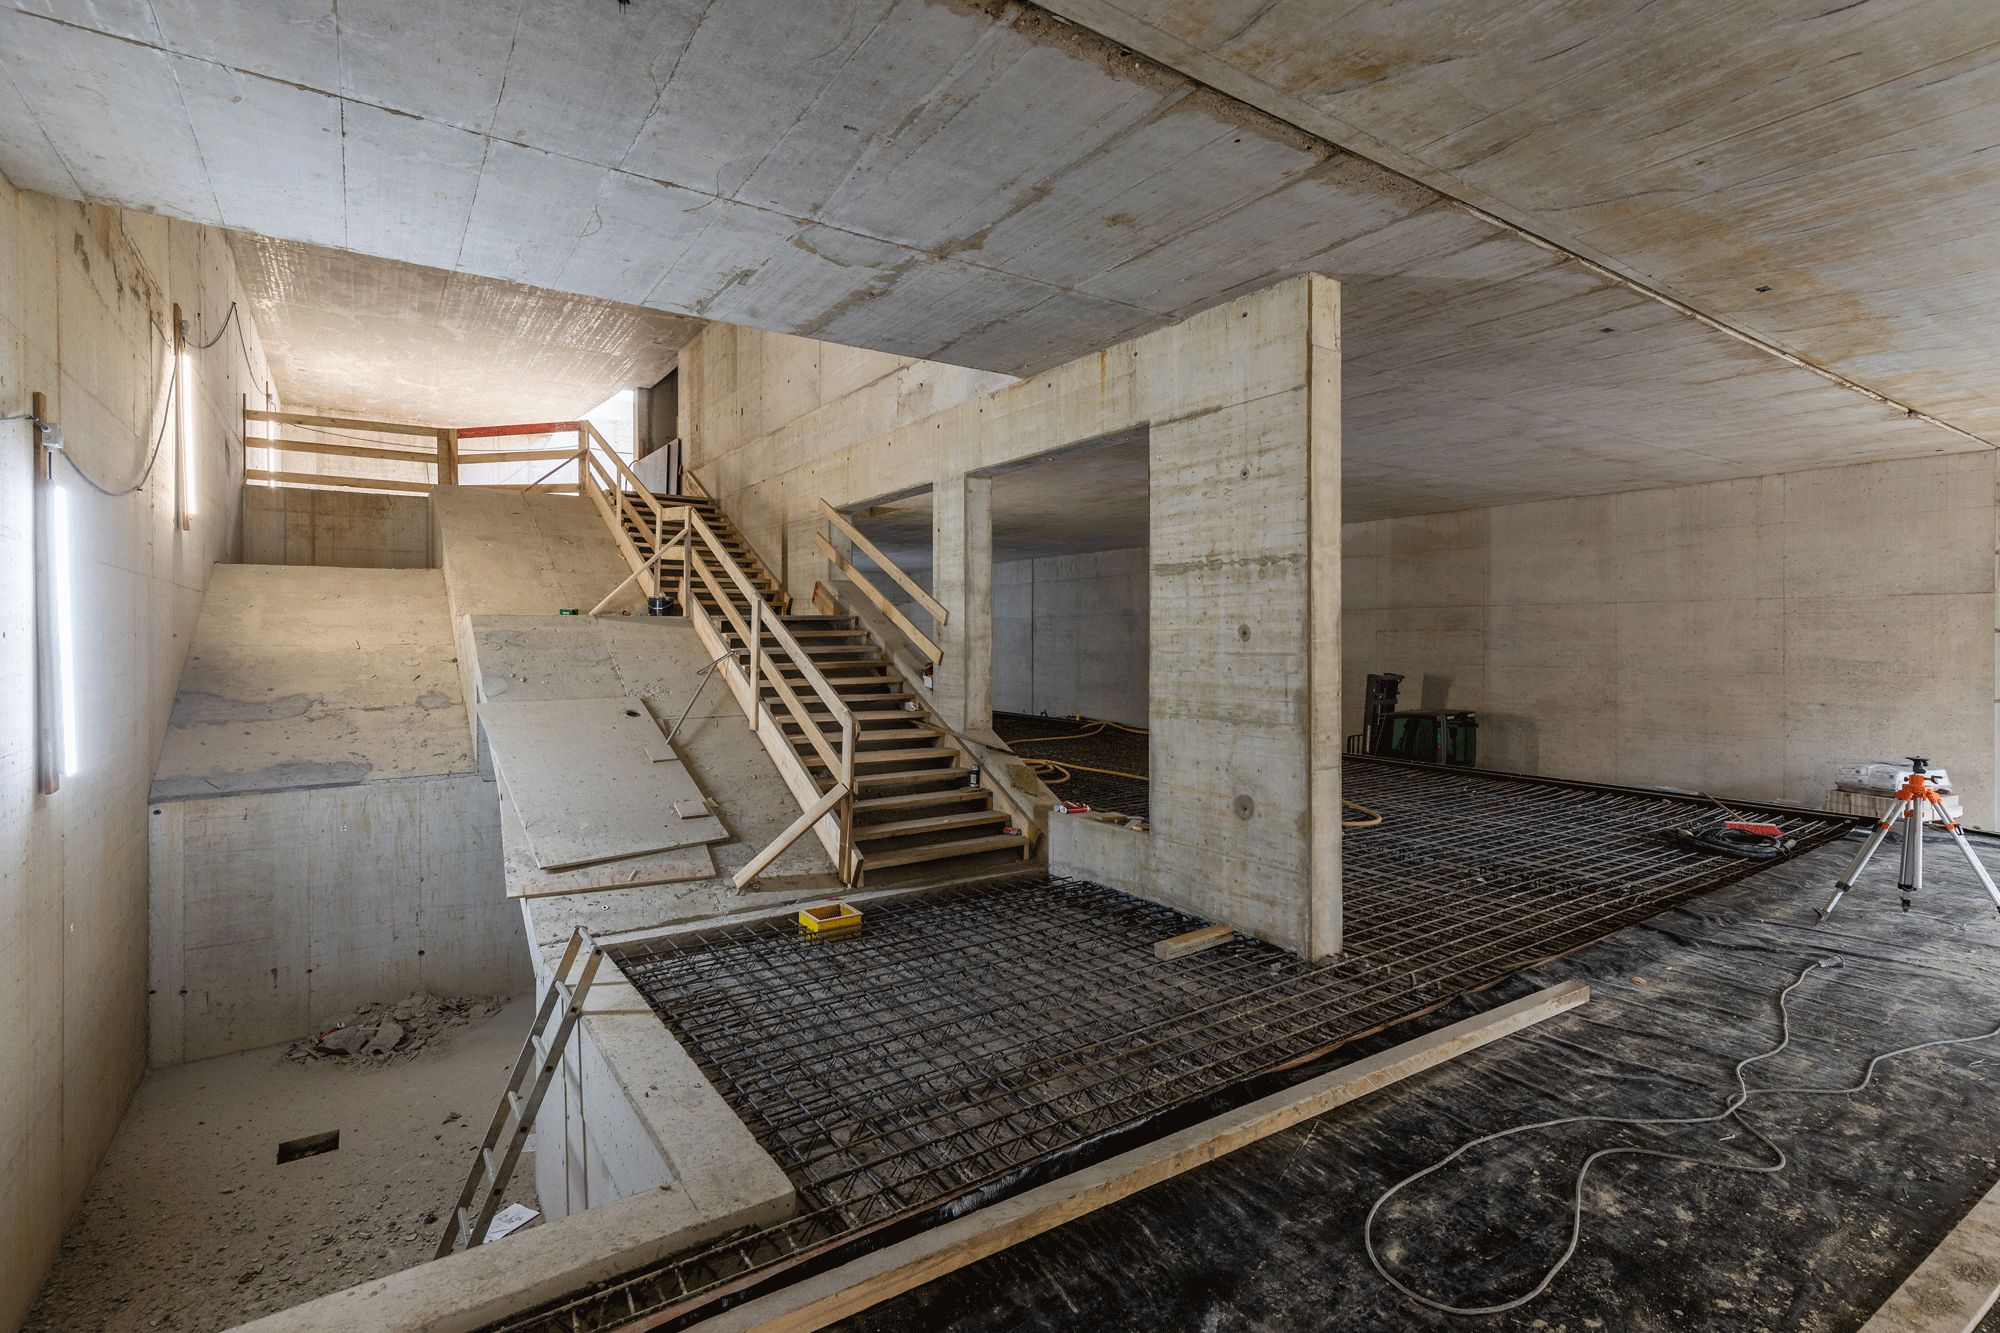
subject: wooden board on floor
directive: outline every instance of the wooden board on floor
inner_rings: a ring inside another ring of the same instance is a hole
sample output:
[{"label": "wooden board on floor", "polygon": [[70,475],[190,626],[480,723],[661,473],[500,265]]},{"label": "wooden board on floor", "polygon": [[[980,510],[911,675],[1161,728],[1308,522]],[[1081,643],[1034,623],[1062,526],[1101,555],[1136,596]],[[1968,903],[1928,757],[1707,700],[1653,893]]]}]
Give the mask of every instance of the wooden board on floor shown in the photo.
[{"label": "wooden board on floor", "polygon": [[1157,942],[1154,946],[1155,958],[1166,962],[1217,947],[1233,938],[1234,929],[1227,925],[1214,925]]},{"label": "wooden board on floor", "polygon": [[545,871],[537,866],[529,839],[502,784],[500,808],[506,895],[510,898],[540,898],[675,883],[713,878],[717,873],[712,853],[706,845],[696,845],[648,855],[589,865],[563,871]]},{"label": "wooden board on floor", "polygon": [[703,1333],[811,1333],[899,1294],[1437,1064],[1587,1002],[1590,990],[1579,982],[1566,982],[1413,1040],[958,1219],[705,1320]]},{"label": "wooden board on floor", "polygon": [[724,840],[728,835],[715,816],[683,820],[672,810],[676,802],[701,800],[704,796],[681,760],[654,762],[647,750],[664,742],[661,731],[639,699],[629,697],[482,703],[478,708],[498,772],[517,812],[539,870],[556,871]]},{"label": "wooden board on floor", "polygon": [[2000,1297],[2000,1185],[1984,1196],[1862,1328],[1861,1333],[1973,1333]]}]

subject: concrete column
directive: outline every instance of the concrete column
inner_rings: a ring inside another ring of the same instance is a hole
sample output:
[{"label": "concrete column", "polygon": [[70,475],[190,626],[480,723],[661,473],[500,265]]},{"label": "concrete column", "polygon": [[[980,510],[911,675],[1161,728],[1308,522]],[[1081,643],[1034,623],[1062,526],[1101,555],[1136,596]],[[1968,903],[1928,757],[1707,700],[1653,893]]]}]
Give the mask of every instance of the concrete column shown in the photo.
[{"label": "concrete column", "polygon": [[1317,960],[1340,953],[1343,942],[1341,858],[1341,780],[1344,731],[1341,715],[1342,657],[1341,443],[1340,284],[1316,273],[1309,278],[1307,418],[1309,681],[1309,858],[1308,957]]},{"label": "concrete column", "polygon": [[992,689],[992,560],[991,479],[960,475],[936,485],[933,496],[934,595],[947,610],[949,618],[936,635],[944,655],[936,670],[932,702],[948,724],[962,731],[984,731],[991,727]]}]

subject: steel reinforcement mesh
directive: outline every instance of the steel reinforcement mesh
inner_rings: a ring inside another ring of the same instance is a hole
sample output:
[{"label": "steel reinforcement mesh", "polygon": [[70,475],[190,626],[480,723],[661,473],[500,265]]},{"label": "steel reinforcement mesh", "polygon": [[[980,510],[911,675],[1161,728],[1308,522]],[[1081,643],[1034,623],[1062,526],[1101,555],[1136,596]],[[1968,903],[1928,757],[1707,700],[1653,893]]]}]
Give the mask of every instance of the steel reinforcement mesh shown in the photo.
[{"label": "steel reinforcement mesh", "polygon": [[[1029,1181],[1054,1158],[1075,1166],[1098,1143],[1508,976],[1753,873],[1764,864],[1678,849],[1658,836],[1663,828],[1710,825],[1728,817],[1706,801],[1350,757],[1343,767],[1347,798],[1382,814],[1380,826],[1348,830],[1344,853],[1345,952],[1321,965],[1239,934],[1223,947],[1163,963],[1152,945],[1205,922],[1085,881],[1025,876],[868,905],[861,935],[820,944],[801,938],[789,918],[614,949],[613,957],[798,1188],[799,1213],[772,1227],[739,1233],[491,1329],[511,1333],[683,1327],[770,1278],[800,1275]],[[1848,821],[1761,809],[1808,848],[1843,835]]]}]

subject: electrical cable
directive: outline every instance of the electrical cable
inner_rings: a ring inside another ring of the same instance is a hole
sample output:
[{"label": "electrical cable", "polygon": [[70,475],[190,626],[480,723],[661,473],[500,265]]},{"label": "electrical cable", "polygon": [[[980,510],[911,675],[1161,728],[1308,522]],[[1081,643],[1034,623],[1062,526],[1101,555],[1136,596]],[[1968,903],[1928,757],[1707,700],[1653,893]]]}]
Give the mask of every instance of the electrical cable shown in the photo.
[{"label": "electrical cable", "polygon": [[174,403],[178,385],[179,375],[170,375],[162,413],[161,424],[145,468],[135,483],[123,490],[114,491],[104,486],[91,477],[77,464],[67,448],[52,450],[60,455],[75,474],[95,491],[109,498],[121,498],[145,487],[157,463],[167,430],[174,418]]},{"label": "electrical cable", "polygon": [[1371,817],[1364,820],[1342,820],[1342,828],[1348,828],[1372,827],[1382,823],[1384,818],[1380,813],[1343,797],[1342,804],[1362,812]]},{"label": "electrical cable", "polygon": [[[1581,1239],[1584,1185],[1591,1168],[1603,1158],[1620,1155],[1639,1155],[1739,1171],[1769,1174],[1782,1171],[1788,1162],[1785,1152],[1738,1113],[1751,1096],[1788,1094],[1839,1095],[1867,1090],[1881,1061],[1938,1046],[1957,1045],[2000,1037],[2000,1027],[1974,1036],[1938,1039],[1885,1052],[1870,1059],[1860,1083],[1846,1088],[1799,1086],[1749,1088],[1743,1074],[1747,1067],[1783,1052],[1791,1043],[1789,997],[1812,972],[1845,967],[1840,956],[1829,956],[1808,965],[1778,996],[1782,1038],[1775,1047],[1737,1062],[1734,1072],[1738,1090],[1724,1110],[1713,1116],[1644,1118],[1577,1116],[1519,1125],[1469,1141],[1444,1158],[1398,1181],[1376,1199],[1364,1222],[1363,1237],[1366,1253],[1379,1275],[1396,1290],[1426,1306],[1449,1314],[1470,1315],[1496,1314],[1516,1309],[1541,1295],[1575,1254]],[[1532,1290],[1513,1300],[1485,1307],[1459,1307],[1419,1294],[1389,1274],[1377,1253],[1371,1230],[1382,1207],[1402,1189],[1442,1168],[1475,1147],[1532,1130],[1586,1123],[1636,1126],[1709,1124],[1730,1118],[1778,1156],[1774,1164],[1760,1164],[1714,1159],[1639,1147],[1612,1147],[1592,1153],[1577,1172],[1572,1195],[1572,1226],[1568,1247]]]}]

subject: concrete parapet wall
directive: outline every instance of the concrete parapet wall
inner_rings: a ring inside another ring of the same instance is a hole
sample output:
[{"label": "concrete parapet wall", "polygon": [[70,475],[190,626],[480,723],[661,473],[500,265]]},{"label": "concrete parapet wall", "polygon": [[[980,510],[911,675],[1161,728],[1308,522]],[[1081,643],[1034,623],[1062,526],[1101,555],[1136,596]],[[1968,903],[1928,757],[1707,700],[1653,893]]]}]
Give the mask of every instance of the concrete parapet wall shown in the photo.
[{"label": "concrete parapet wall", "polygon": [[389,495],[361,492],[249,484],[243,491],[243,563],[255,565],[310,565],[361,568],[403,569],[435,566],[430,539],[429,499],[421,495]]}]

